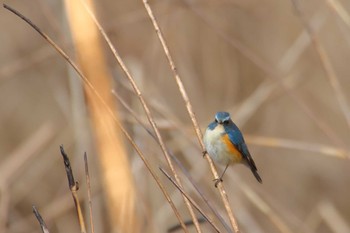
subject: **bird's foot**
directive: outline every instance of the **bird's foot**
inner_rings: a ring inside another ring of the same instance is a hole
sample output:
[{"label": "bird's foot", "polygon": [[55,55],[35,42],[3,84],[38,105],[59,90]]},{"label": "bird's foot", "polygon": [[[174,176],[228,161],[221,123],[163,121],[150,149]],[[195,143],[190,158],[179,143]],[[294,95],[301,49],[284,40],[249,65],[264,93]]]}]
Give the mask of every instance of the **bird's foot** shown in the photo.
[{"label": "bird's foot", "polygon": [[207,153],[207,151],[205,149],[202,153],[203,159]]},{"label": "bird's foot", "polygon": [[217,179],[212,180],[216,183],[214,183],[215,188],[217,188],[217,185],[221,182],[223,182],[223,179],[221,177]]}]

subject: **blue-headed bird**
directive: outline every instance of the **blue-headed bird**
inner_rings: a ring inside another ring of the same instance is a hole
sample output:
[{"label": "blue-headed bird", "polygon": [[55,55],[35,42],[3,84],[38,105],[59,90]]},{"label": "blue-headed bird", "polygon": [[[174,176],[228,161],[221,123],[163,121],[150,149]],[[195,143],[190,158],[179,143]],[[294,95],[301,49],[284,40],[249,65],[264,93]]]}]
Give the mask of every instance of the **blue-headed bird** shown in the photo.
[{"label": "blue-headed bird", "polygon": [[262,183],[262,180],[257,171],[257,168],[253,159],[244,140],[242,133],[232,120],[228,112],[217,112],[215,116],[215,120],[209,124],[206,130],[203,138],[206,151],[204,153],[208,153],[211,158],[217,163],[222,164],[226,166],[222,174],[219,178],[215,183],[215,188],[219,182],[222,182],[222,178],[227,169],[229,165],[234,164],[241,163],[249,167],[252,172],[259,183]]}]

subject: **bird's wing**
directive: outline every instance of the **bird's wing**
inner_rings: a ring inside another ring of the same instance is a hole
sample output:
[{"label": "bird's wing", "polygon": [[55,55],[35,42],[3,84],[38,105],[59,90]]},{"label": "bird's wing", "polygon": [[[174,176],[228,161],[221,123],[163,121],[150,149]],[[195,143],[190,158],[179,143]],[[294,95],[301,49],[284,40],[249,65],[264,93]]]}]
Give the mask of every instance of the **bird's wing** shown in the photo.
[{"label": "bird's wing", "polygon": [[262,183],[262,180],[260,176],[257,171],[257,168],[253,159],[249,152],[249,151],[245,142],[242,134],[236,125],[233,124],[229,130],[227,130],[229,139],[234,147],[239,151],[243,158],[243,159],[250,168],[255,177],[258,181],[258,182]]},{"label": "bird's wing", "polygon": [[231,142],[242,155],[243,158],[247,163],[251,169],[256,171],[257,169],[255,163],[252,158],[250,154],[246,144],[242,135],[238,128],[235,129],[231,130],[230,130],[228,134],[229,138]]}]

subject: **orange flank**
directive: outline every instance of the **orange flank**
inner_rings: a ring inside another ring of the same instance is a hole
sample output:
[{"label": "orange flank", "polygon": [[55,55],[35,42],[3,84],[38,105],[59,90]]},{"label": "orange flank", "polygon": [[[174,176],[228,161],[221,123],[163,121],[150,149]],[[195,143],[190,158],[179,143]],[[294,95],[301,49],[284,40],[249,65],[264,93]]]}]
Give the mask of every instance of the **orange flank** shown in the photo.
[{"label": "orange flank", "polygon": [[237,149],[233,143],[231,143],[231,141],[228,135],[229,134],[225,134],[222,138],[223,142],[226,144],[227,148],[232,160],[232,162],[237,163],[237,162],[241,162],[242,158],[242,155]]}]

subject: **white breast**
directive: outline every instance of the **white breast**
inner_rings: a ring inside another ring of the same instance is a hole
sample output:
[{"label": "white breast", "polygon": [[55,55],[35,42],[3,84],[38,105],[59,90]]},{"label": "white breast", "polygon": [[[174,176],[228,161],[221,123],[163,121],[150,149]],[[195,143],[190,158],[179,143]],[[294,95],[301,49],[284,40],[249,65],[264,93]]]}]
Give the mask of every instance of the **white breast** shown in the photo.
[{"label": "white breast", "polygon": [[205,133],[203,139],[206,149],[206,150],[211,158],[217,163],[221,164],[226,165],[233,162],[232,157],[229,153],[225,144],[221,141],[221,137],[224,132],[224,128],[222,125],[218,125],[214,128],[216,129],[210,130],[208,127]]}]

